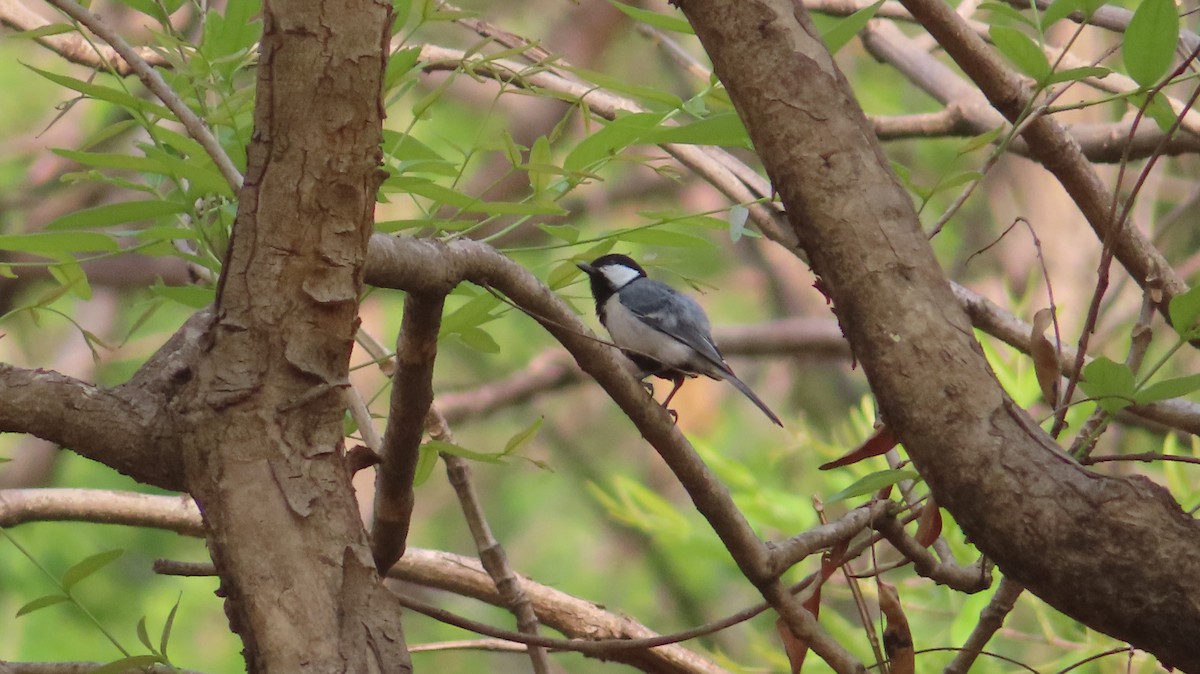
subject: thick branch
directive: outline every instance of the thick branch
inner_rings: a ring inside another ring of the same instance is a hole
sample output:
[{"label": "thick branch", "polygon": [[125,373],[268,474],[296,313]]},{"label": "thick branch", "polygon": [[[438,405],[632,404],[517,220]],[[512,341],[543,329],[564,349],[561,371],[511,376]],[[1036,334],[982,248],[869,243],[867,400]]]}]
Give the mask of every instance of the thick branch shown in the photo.
[{"label": "thick branch", "polygon": [[432,378],[445,295],[441,293],[410,293],[406,299],[396,354],[397,369],[394,375],[389,417],[383,441],[382,462],[377,471],[372,535],[372,550],[377,568],[382,575],[403,555],[415,500],[413,486],[425,420],[433,400]]},{"label": "thick branch", "polygon": [[[1141,479],[1099,477],[1073,462],[1006,395],[993,376],[918,223],[912,203],[888,167],[866,119],[807,16],[785,0],[687,0],[682,5],[738,109],[822,281],[884,413],[938,499],[974,541],[1009,576],[1064,613],[1160,657],[1166,665],[1200,671],[1200,609],[1193,599],[1200,594],[1200,527],[1159,487]],[[1109,198],[1074,146],[1047,120],[1029,142],[1064,155],[1045,160],[1092,215],[1105,210]],[[905,6],[945,22],[935,33],[947,50],[975,34],[941,15],[954,12],[945,4],[906,0]],[[1144,275],[1169,273],[1128,229],[1120,247],[1129,267]],[[1021,92],[1014,87],[1001,106],[1008,113]],[[959,63],[971,74],[982,67],[964,57]],[[987,76],[1008,84],[996,71]]]}]

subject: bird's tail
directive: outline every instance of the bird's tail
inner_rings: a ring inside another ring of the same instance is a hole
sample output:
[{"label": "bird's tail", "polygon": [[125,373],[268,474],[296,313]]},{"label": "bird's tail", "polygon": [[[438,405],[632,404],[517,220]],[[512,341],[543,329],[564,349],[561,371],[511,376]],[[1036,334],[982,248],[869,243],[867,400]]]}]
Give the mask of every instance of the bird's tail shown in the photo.
[{"label": "bird's tail", "polygon": [[783,428],[783,424],[773,411],[755,394],[751,388],[731,372],[723,372],[724,378],[731,383],[742,393],[749,399],[775,424]]}]

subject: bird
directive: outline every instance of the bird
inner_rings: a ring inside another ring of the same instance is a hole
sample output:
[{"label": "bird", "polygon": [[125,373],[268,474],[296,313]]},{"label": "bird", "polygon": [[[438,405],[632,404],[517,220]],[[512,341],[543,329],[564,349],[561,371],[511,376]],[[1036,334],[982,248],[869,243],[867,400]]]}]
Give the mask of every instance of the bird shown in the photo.
[{"label": "bird", "polygon": [[673,388],[661,405],[674,417],[678,416],[667,406],[685,380],[700,375],[729,382],[756,405],[775,424],[784,427],[779,418],[733,371],[721,354],[711,335],[710,322],[703,308],[691,297],[664,283],[651,279],[637,262],[624,254],[606,254],[589,263],[577,263],[577,267],[588,276],[598,318],[614,342],[639,369],[638,380],[652,375],[673,382]]}]

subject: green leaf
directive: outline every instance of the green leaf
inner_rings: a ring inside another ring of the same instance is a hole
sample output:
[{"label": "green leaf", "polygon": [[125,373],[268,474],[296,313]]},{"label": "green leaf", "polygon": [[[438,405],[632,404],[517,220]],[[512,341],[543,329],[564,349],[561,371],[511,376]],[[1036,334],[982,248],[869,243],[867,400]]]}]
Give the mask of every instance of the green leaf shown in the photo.
[{"label": "green leaf", "polygon": [[665,118],[664,113],[633,113],[621,115],[601,129],[582,140],[564,159],[563,166],[569,171],[581,171],[595,168],[596,164],[615,155],[619,151],[635,143]]},{"label": "green leaf", "polygon": [[47,267],[48,273],[62,286],[81,299],[88,300],[92,298],[92,291],[85,272],[82,267],[75,259],[68,255],[57,256],[58,262]]},{"label": "green leaf", "polygon": [[825,503],[830,503],[875,493],[881,489],[895,484],[903,480],[920,480],[920,475],[914,471],[908,470],[893,469],[880,471],[867,475],[845,488],[825,499]]},{"label": "green leaf", "polygon": [[115,549],[92,555],[78,562],[64,573],[61,582],[64,591],[68,592],[77,584],[122,556],[125,551],[121,549]]},{"label": "green leaf", "polygon": [[18,609],[15,617],[19,617],[50,606],[65,602],[70,601],[70,597],[65,595],[47,595],[33,600],[27,603]]},{"label": "green leaf", "polygon": [[0,250],[29,253],[40,255],[54,255],[90,251],[116,252],[120,249],[115,239],[111,235],[89,232],[40,232],[36,233],[0,235]]},{"label": "green leaf", "polygon": [[620,11],[634,19],[660,29],[687,34],[694,34],[694,31],[686,19],[675,16],[671,16],[648,10],[642,9],[613,0],[608,1]]},{"label": "green leaf", "polygon": [[[1175,112],[1160,91],[1154,95],[1149,104],[1145,106],[1145,115],[1150,117],[1162,131],[1169,131],[1175,124],[1177,117]],[[1130,102],[1140,107],[1144,104],[1145,96],[1134,94],[1129,96]]]},{"label": "green leaf", "polygon": [[1068,81],[1080,81],[1090,77],[1101,78],[1111,74],[1111,70],[1100,66],[1089,66],[1074,68],[1053,72],[1044,84],[1055,84]]},{"label": "green leaf", "polygon": [[155,116],[166,119],[174,119],[174,115],[165,107],[137,97],[121,89],[88,82],[38,69],[32,66],[25,65],[31,70],[54,83],[66,88],[76,91],[88,97],[113,103],[129,110]]},{"label": "green leaf", "polygon": [[502,457],[497,454],[476,452],[452,443],[436,440],[432,440],[423,444],[422,449],[427,448],[431,451],[439,453],[447,454],[471,460],[495,464],[503,463]]},{"label": "green leaf", "polygon": [[1179,17],[1173,0],[1141,0],[1124,34],[1122,53],[1128,74],[1143,88],[1151,88],[1166,74],[1172,63],[1179,32]]},{"label": "green leaf", "polygon": [[856,11],[852,14],[839,21],[822,34],[822,38],[831,54],[835,54],[866,26],[867,22],[872,19],[884,0],[879,0],[873,4]]},{"label": "green leaf", "polygon": [[728,218],[729,232],[732,243],[738,242],[747,231],[746,225],[750,211],[745,207],[739,204],[735,204],[729,208]]},{"label": "green leaf", "polygon": [[146,648],[152,652],[154,652],[154,648],[150,640],[146,625],[146,617],[142,616],[139,620],[136,627],[136,631],[138,639]]},{"label": "green leaf", "polygon": [[182,592],[180,592],[166,620],[160,642],[159,652],[165,660],[166,656],[169,640],[173,627],[173,623],[181,603]]},{"label": "green leaf", "polygon": [[1003,2],[983,2],[977,7],[978,11],[985,11],[990,14],[989,23],[993,25],[1005,25],[1001,22],[997,22],[997,18],[1003,17],[1007,21],[1018,24],[1023,24],[1036,29],[1036,24],[1032,19],[1008,4]]},{"label": "green leaf", "polygon": [[1158,401],[1181,397],[1200,390],[1200,374],[1166,379],[1150,385],[1137,392],[1134,397],[1138,404],[1146,404]]},{"label": "green leaf", "polygon": [[739,116],[734,111],[712,115],[689,124],[676,126],[656,125],[645,132],[638,140],[643,143],[663,144],[668,143],[726,146],[750,149],[750,142],[748,134]]},{"label": "green leaf", "polygon": [[527,444],[536,436],[544,421],[544,417],[539,417],[528,426],[514,434],[506,443],[504,449],[500,452],[500,456],[508,456]]},{"label": "green leaf", "polygon": [[162,659],[158,656],[154,655],[137,655],[123,658],[113,661],[90,671],[90,674],[126,674],[129,672],[162,663]]},{"label": "green leaf", "polygon": [[1194,335],[1197,322],[1200,317],[1200,286],[1196,286],[1186,292],[1171,299],[1168,309],[1168,313],[1173,327],[1183,338],[1190,339]]},{"label": "green leaf", "polygon": [[419,456],[416,468],[414,474],[414,487],[419,486],[426,482],[431,475],[437,461],[439,455],[437,451],[424,445],[419,448]]},{"label": "green leaf", "polygon": [[988,32],[994,44],[1001,53],[1024,73],[1040,82],[1050,75],[1051,68],[1046,56],[1038,44],[1024,33],[1016,29],[1005,26],[992,26]]},{"label": "green leaf", "polygon": [[182,213],[188,210],[183,204],[161,200],[144,200],[110,204],[79,210],[60,217],[46,225],[46,230],[63,230],[101,227],[138,221],[153,220],[164,216]]},{"label": "green leaf", "polygon": [[440,333],[442,337],[481,325],[496,318],[491,312],[501,304],[499,299],[487,292],[480,292],[465,303],[445,316],[442,321]]},{"label": "green leaf", "polygon": [[42,37],[57,35],[66,33],[75,32],[75,27],[70,24],[62,23],[53,23],[34,29],[8,34],[5,36],[10,39],[34,39]]},{"label": "green leaf", "polygon": [[158,296],[174,301],[191,308],[198,309],[208,306],[215,301],[215,289],[211,287],[199,286],[168,286],[161,284],[157,284],[150,287],[151,292]]},{"label": "green leaf", "polygon": [[958,150],[958,155],[964,155],[991,144],[996,140],[1006,128],[1002,125],[978,135],[965,142]]},{"label": "green leaf", "polygon": [[712,243],[706,239],[692,234],[664,229],[660,227],[644,227],[622,231],[617,237],[622,241],[670,247],[694,248],[699,247],[712,247]]},{"label": "green leaf", "polygon": [[473,327],[458,332],[456,336],[467,347],[480,352],[490,354],[500,353],[501,350],[499,345],[489,333],[482,329],[477,327]]},{"label": "green leaf", "polygon": [[1089,397],[1093,398],[1101,408],[1110,413],[1114,413],[1134,402],[1135,390],[1134,376],[1129,367],[1102,356],[1088,363],[1083,370],[1080,385]]},{"label": "green leaf", "polygon": [[559,206],[542,202],[530,203],[485,201],[437,184],[423,178],[408,176],[394,176],[386,180],[383,185],[384,191],[407,193],[427,198],[439,203],[454,207],[466,212],[477,212],[492,215],[567,215],[567,211]]},{"label": "green leaf", "polygon": [[555,172],[544,170],[540,167],[552,167],[553,156],[551,152],[549,139],[545,136],[540,136],[533,144],[530,150],[528,164],[524,166],[529,176],[534,195],[544,193]]},{"label": "green leaf", "polygon": [[1054,0],[1041,15],[1041,29],[1044,31],[1060,20],[1066,18],[1072,13],[1078,11],[1083,12],[1083,3],[1079,0]]}]

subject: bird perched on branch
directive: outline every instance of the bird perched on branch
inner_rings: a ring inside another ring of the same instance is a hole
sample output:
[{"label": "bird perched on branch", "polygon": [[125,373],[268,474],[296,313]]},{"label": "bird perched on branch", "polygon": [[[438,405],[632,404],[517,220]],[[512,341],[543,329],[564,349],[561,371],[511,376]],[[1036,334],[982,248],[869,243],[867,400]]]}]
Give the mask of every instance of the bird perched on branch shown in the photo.
[{"label": "bird perched on branch", "polygon": [[639,379],[651,375],[674,382],[673,387],[662,404],[665,409],[685,380],[700,375],[728,381],[747,397],[774,423],[782,427],[781,421],[751,389],[735,375],[720,353],[712,338],[710,323],[702,307],[692,298],[663,283],[648,278],[643,268],[627,255],[607,254],[589,263],[578,263],[578,267],[588,275],[598,317],[615,343],[640,370]]}]

